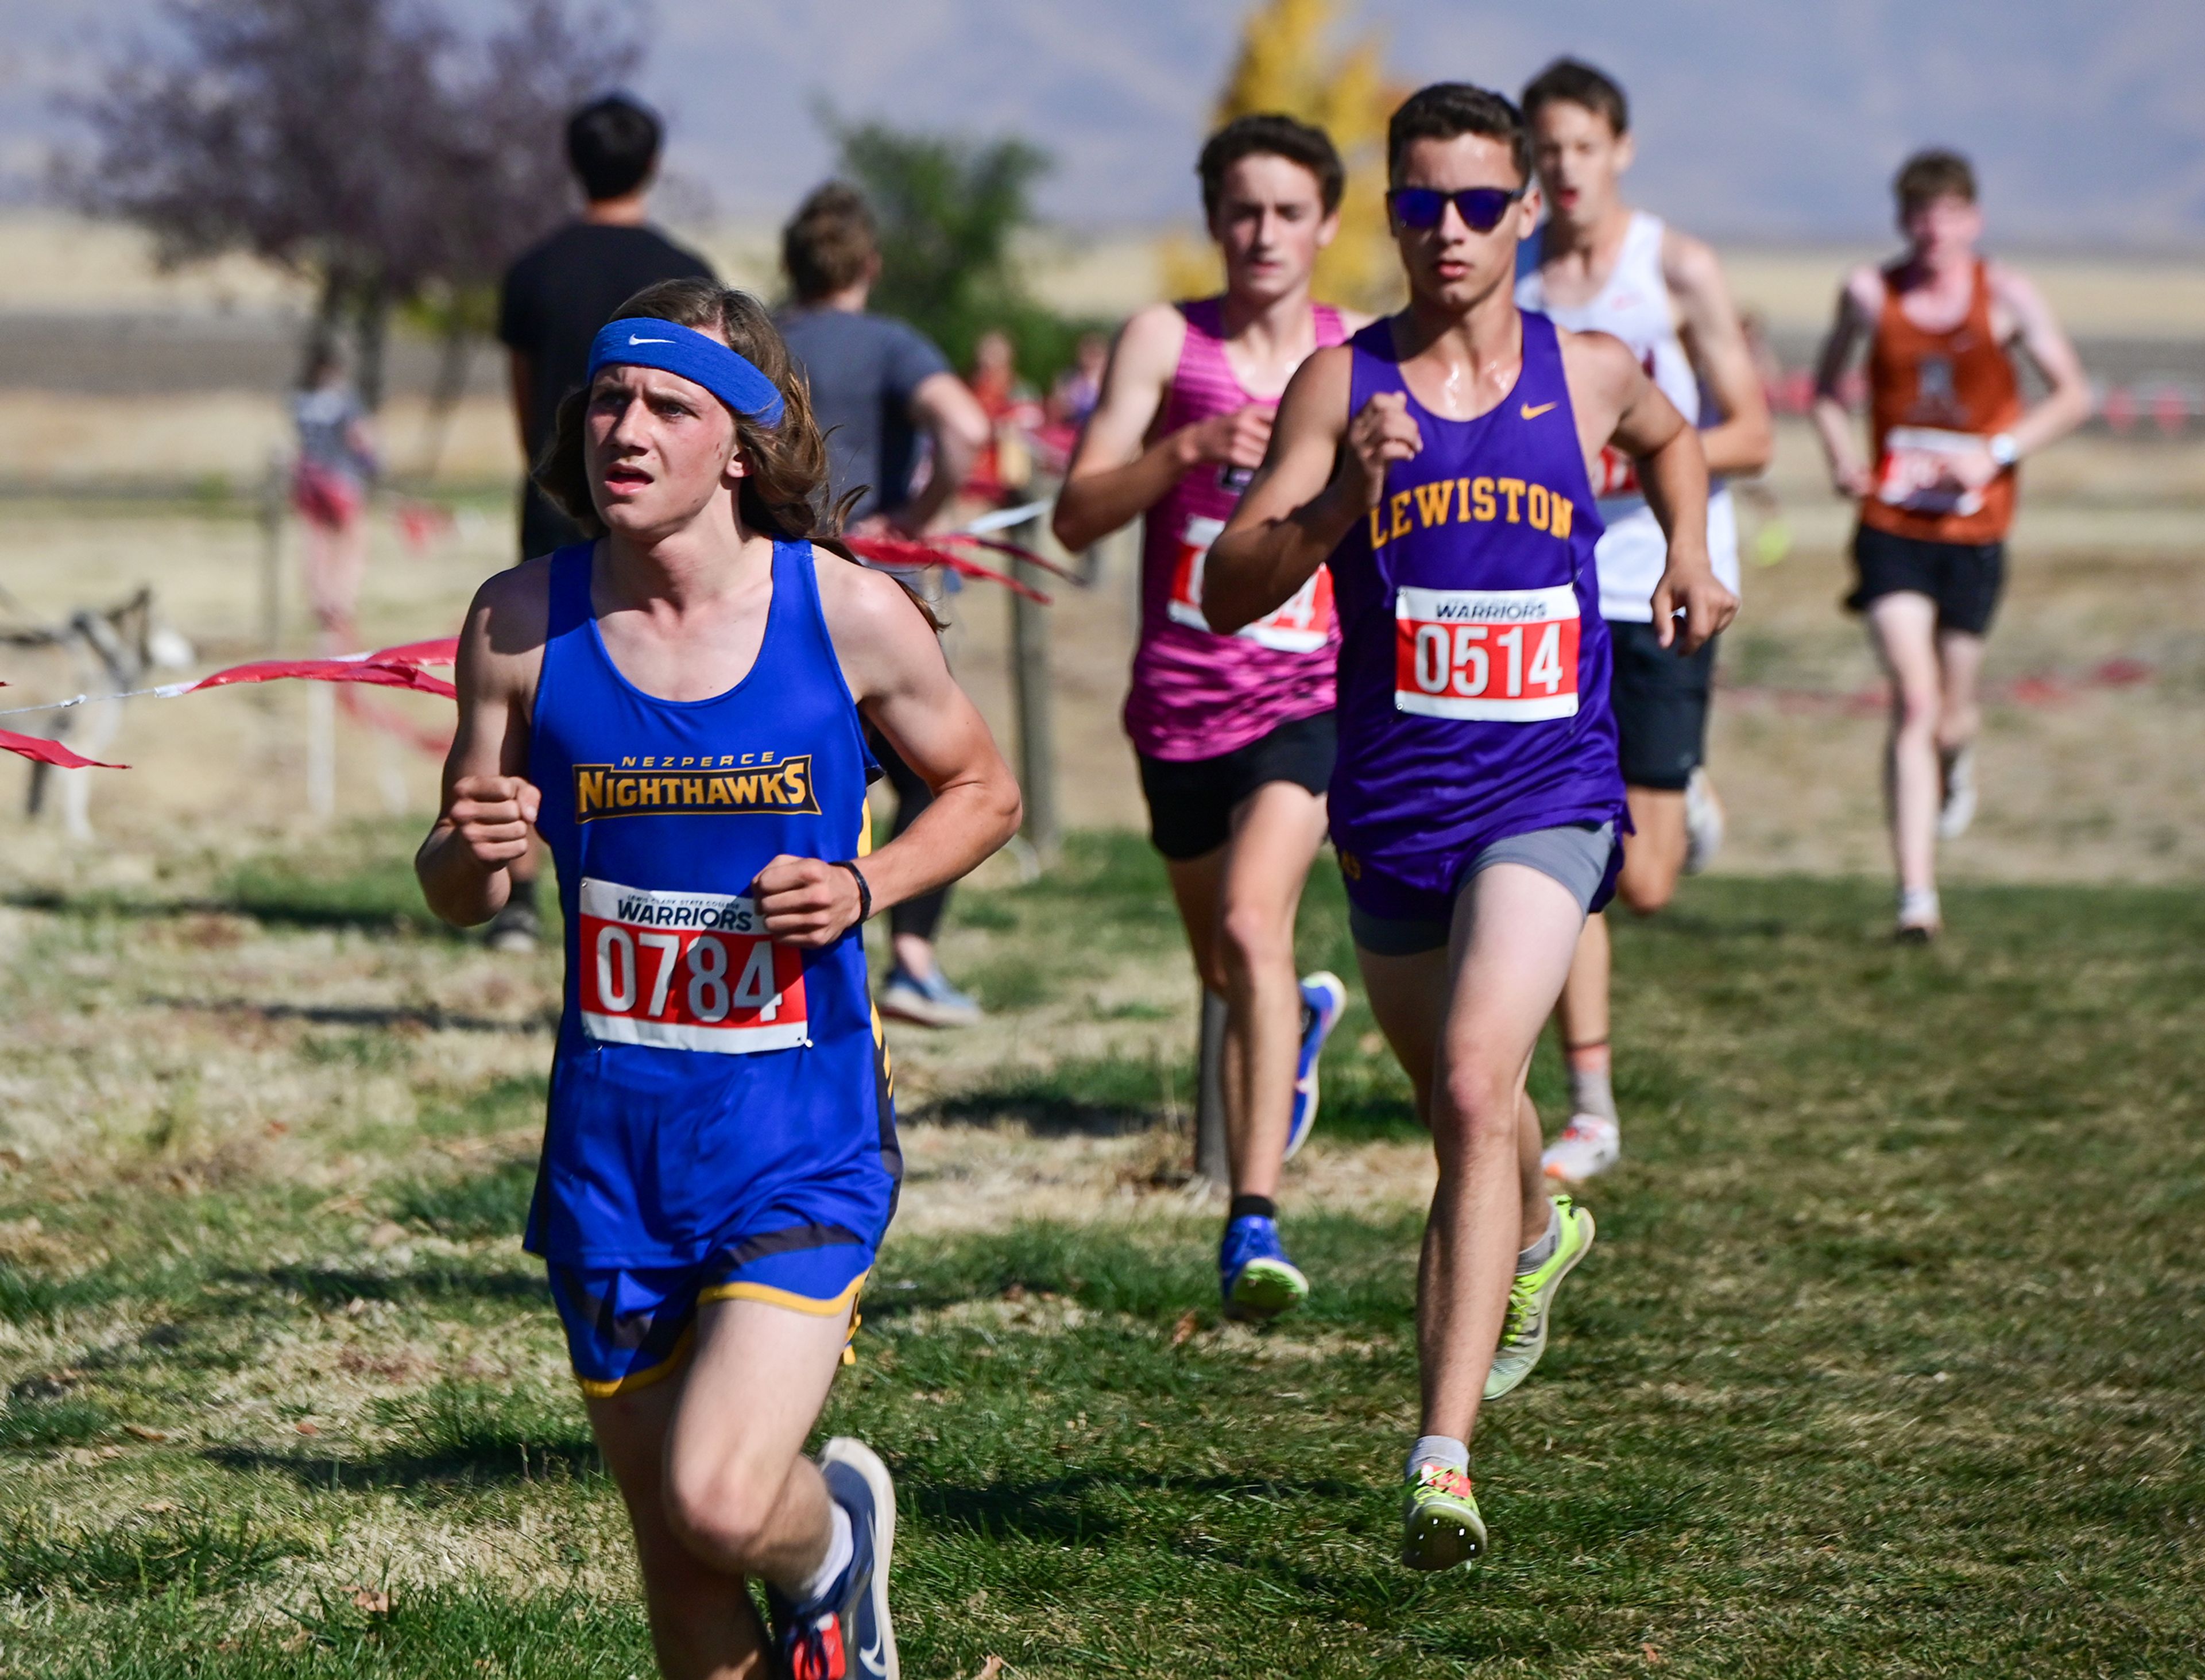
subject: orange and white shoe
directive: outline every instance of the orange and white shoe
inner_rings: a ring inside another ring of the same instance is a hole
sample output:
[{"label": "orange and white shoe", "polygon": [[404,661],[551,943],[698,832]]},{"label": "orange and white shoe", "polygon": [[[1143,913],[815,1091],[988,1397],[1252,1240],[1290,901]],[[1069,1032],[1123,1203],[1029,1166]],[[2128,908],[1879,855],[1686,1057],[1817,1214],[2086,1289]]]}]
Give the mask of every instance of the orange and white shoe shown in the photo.
[{"label": "orange and white shoe", "polygon": [[1620,1158],[1620,1126],[1615,1120],[1588,1112],[1574,1114],[1559,1137],[1542,1152],[1541,1166],[1547,1177],[1573,1186],[1612,1168]]}]

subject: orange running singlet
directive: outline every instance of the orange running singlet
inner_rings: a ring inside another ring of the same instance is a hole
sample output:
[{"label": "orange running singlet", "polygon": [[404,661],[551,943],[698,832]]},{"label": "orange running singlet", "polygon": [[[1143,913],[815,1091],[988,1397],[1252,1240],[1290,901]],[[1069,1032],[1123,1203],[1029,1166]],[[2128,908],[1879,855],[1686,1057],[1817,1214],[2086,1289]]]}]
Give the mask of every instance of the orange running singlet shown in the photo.
[{"label": "orange running singlet", "polygon": [[1877,485],[1861,505],[1862,525],[1896,535],[1943,543],[1979,544],[2000,540],[2012,517],[2017,479],[2009,467],[1974,495],[1963,495],[1939,484],[1938,457],[2012,427],[2023,411],[2014,365],[1992,329],[1990,288],[1985,266],[1978,262],[1969,312],[1955,328],[1932,332],[1910,321],[1900,306],[1900,264],[1884,270],[1885,301],[1876,326],[1868,366]]}]

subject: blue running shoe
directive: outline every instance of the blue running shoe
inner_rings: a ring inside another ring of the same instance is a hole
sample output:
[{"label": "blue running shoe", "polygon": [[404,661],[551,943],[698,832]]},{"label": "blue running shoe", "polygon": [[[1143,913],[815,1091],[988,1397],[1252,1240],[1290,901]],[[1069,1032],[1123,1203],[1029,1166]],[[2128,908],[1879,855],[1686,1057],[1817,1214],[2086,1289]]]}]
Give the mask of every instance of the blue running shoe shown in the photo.
[{"label": "blue running shoe", "polygon": [[1219,1264],[1225,1316],[1239,1320],[1259,1321],[1270,1320],[1303,1303],[1310,1291],[1307,1280],[1286,1256],[1275,1220],[1251,1214],[1231,1221],[1221,1247]]},{"label": "blue running shoe", "polygon": [[939,969],[922,980],[900,965],[893,971],[876,1000],[883,1015],[930,1027],[958,1027],[975,1024],[984,1018],[984,1011],[976,1000],[952,985]]},{"label": "blue running shoe", "polygon": [[767,1594],[776,1641],[789,1680],[900,1680],[900,1661],[889,1613],[887,1589],[896,1515],[893,1484],[886,1467],[871,1450],[852,1438],[836,1437],[828,1442],[818,1458],[830,1495],[850,1516],[853,1546],[853,1560],[838,1582],[817,1603],[799,1607],[770,1588]]},{"label": "blue running shoe", "polygon": [[1308,1137],[1316,1116],[1318,1103],[1318,1067],[1322,1048],[1343,1012],[1346,998],[1343,982],[1330,971],[1317,971],[1302,979],[1300,988],[1304,1007],[1304,1022],[1289,1132],[1282,1159],[1291,1160]]}]

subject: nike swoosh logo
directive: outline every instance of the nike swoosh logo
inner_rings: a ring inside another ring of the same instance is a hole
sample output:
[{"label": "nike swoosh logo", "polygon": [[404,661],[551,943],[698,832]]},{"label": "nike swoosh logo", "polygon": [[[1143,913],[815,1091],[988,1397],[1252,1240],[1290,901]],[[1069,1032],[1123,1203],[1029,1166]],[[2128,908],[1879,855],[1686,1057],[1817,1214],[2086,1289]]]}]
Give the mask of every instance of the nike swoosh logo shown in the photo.
[{"label": "nike swoosh logo", "polygon": [[877,1637],[877,1641],[872,1647],[860,1651],[861,1664],[868,1672],[877,1676],[885,1677],[887,1671],[882,1658],[882,1647]]},{"label": "nike swoosh logo", "polygon": [[1520,408],[1521,418],[1527,421],[1538,418],[1558,406],[1558,401],[1545,403],[1536,407],[1527,404],[1522,405]]},{"label": "nike swoosh logo", "polygon": [[671,343],[675,341],[654,337],[649,338],[635,335],[632,334],[628,341],[630,345]]}]

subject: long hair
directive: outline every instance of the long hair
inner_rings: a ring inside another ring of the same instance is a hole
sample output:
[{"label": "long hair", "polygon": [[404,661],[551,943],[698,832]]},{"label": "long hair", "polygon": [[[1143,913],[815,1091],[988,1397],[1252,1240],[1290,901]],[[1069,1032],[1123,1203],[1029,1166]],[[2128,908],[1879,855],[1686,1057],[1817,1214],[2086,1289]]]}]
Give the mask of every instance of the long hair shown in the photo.
[{"label": "long hair", "polygon": [[[828,502],[829,455],[811,407],[807,382],[797,372],[785,342],[764,306],[748,294],[700,278],[662,281],[639,292],[621,305],[615,316],[665,319],[721,339],[758,367],[782,394],[785,407],[779,423],[770,426],[747,415],[734,413],[737,443],[748,472],[739,484],[739,510],[745,526],[761,534],[789,540],[810,539],[853,559],[836,538],[860,491],[853,490],[831,506]],[[591,537],[605,529],[594,505],[584,450],[584,419],[590,395],[586,388],[567,395],[558,406],[553,436],[533,472],[538,485]]]}]

